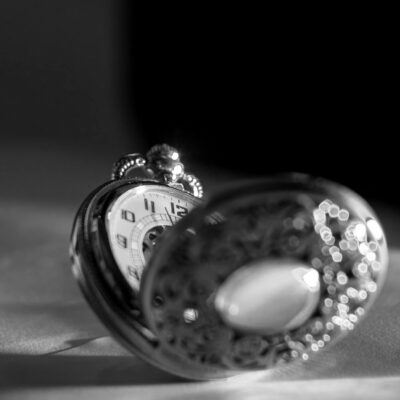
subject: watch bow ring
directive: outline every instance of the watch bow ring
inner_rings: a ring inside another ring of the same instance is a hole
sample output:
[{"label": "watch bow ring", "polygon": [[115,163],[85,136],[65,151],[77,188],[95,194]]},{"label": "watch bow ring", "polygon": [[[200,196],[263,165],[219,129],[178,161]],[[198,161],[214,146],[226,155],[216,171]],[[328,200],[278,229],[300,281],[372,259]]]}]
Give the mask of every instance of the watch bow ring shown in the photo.
[{"label": "watch bow ring", "polygon": [[112,180],[96,189],[83,203],[75,219],[71,240],[71,254],[73,270],[88,301],[115,338],[132,352],[158,367],[185,378],[202,380],[217,379],[271,368],[298,360],[306,360],[353,330],[368,310],[381,288],[386,274],[388,255],[384,231],[370,206],[351,190],[329,181],[298,174],[273,177],[233,186],[206,200],[201,200],[203,189],[197,177],[186,173],[178,152],[169,145],[157,145],[145,155],[130,154],[117,161],[112,169]]}]

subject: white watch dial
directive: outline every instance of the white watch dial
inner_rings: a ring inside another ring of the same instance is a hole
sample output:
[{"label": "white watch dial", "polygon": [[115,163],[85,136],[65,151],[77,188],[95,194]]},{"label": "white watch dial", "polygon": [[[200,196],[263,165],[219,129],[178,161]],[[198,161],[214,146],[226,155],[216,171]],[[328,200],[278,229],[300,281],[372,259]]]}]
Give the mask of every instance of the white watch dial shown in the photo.
[{"label": "white watch dial", "polygon": [[139,291],[141,275],[149,257],[161,234],[189,212],[194,206],[198,204],[198,200],[189,194],[168,187],[154,184],[135,187],[125,192],[110,205],[107,212],[106,223],[111,249],[117,265],[132,289]]}]

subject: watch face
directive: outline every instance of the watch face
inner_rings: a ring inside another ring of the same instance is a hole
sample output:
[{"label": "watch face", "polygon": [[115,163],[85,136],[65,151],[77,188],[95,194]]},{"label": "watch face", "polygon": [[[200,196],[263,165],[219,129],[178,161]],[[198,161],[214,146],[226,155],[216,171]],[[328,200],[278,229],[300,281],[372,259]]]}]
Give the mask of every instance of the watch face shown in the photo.
[{"label": "watch face", "polygon": [[177,189],[159,185],[141,185],[127,190],[110,204],[106,213],[106,227],[112,253],[119,269],[133,290],[139,291],[141,278],[144,267],[163,232],[173,225],[188,213],[199,202],[193,196]]}]

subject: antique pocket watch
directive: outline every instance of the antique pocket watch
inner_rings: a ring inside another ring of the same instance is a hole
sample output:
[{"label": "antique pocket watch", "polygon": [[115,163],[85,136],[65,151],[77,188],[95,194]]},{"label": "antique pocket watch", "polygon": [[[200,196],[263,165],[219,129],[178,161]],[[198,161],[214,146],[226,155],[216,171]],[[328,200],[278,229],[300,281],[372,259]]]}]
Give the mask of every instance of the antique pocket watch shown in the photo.
[{"label": "antique pocket watch", "polygon": [[[201,201],[203,190],[197,177],[186,173],[178,152],[169,145],[153,146],[146,156],[132,154],[122,157],[113,167],[112,180],[92,192],[83,203],[75,219],[71,241],[71,255],[73,270],[89,303],[116,339],[132,352],[158,367],[183,377],[202,380],[224,378],[247,372],[264,370],[297,360],[305,360],[354,328],[373,302],[382,285],[386,273],[388,256],[385,237],[379,221],[365,201],[348,189],[326,180],[295,174],[254,181],[227,189],[206,201]],[[145,178],[128,177],[137,170]]]}]

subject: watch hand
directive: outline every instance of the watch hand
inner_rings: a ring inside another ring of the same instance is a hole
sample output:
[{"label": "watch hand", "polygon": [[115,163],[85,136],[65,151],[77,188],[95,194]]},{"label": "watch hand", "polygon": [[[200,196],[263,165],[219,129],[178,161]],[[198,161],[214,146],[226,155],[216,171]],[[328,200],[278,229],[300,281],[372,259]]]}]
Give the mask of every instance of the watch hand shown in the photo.
[{"label": "watch hand", "polygon": [[171,222],[171,224],[175,224],[174,223],[171,216],[168,211],[166,206],[165,209],[165,210]]}]

